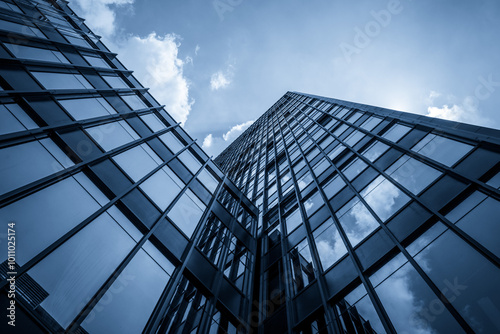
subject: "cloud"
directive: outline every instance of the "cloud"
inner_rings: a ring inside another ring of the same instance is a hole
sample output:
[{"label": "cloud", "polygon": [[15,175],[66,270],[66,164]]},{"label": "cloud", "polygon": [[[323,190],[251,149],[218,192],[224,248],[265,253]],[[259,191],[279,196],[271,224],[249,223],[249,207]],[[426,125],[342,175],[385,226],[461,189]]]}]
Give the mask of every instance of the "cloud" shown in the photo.
[{"label": "cloud", "polygon": [[231,82],[231,81],[223,72],[219,71],[211,75],[210,86],[212,90],[218,90],[222,88],[226,88]]},{"label": "cloud", "polygon": [[118,53],[120,61],[128,68],[134,71],[134,76],[146,87],[150,88],[150,92],[160,103],[165,105],[168,112],[174,119],[184,125],[195,101],[189,98],[189,83],[183,73],[183,66],[193,60],[188,57],[184,60],[179,58],[180,36],[173,34],[157,35],[154,31],[144,37],[133,35],[125,35],[116,27],[115,18],[116,14],[111,6],[117,6],[132,5],[134,0],[76,0],[76,10],[78,14],[85,18],[90,28],[104,36],[103,40],[112,51]]},{"label": "cloud", "polygon": [[463,101],[456,103],[456,98],[450,95],[447,99],[447,103],[442,103],[440,107],[434,105],[435,99],[441,96],[441,94],[431,90],[431,92],[426,100],[428,107],[426,116],[444,119],[454,121],[486,126],[491,123],[491,120],[480,115],[476,99],[471,96],[466,96]]},{"label": "cloud", "polygon": [[73,10],[74,9],[77,14],[85,19],[85,22],[95,33],[104,37],[108,37],[112,35],[116,32],[116,27],[115,23],[116,13],[110,6],[131,6],[134,2],[134,0],[76,0],[70,4]]},{"label": "cloud", "polygon": [[195,49],[194,53],[195,51],[195,56],[198,55],[199,49],[200,51],[200,46],[198,45],[196,45]]},{"label": "cloud", "polygon": [[213,138],[212,134],[210,134],[206,136],[203,142],[202,147],[205,148],[209,148],[211,147],[213,142]]},{"label": "cloud", "polygon": [[216,156],[226,148],[228,144],[238,137],[242,133],[255,122],[252,120],[234,126],[228,131],[220,137],[213,136],[212,134],[209,134],[204,138],[202,147],[203,147],[208,155]]}]

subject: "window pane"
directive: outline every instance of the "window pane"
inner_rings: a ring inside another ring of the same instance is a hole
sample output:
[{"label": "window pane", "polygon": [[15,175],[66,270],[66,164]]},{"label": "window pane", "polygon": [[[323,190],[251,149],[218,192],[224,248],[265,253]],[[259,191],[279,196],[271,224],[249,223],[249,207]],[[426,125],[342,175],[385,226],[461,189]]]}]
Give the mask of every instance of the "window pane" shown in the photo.
[{"label": "window pane", "polygon": [[148,114],[146,115],[139,116],[148,126],[153,132],[156,132],[165,129],[166,127],[164,123],[160,121],[160,120],[156,115],[152,114]]},{"label": "window pane", "polygon": [[4,105],[0,105],[0,134],[4,134],[16,132],[26,130],[25,126],[11,113],[9,109],[7,109]]},{"label": "window pane", "polygon": [[379,176],[360,193],[367,203],[379,217],[384,222],[411,199],[397,188],[397,187],[382,176]]},{"label": "window pane", "polygon": [[135,256],[82,323],[82,327],[90,333],[131,333],[129,334],[141,333],[147,322],[160,296],[169,280],[169,276],[142,248]]},{"label": "window pane", "polygon": [[298,181],[298,184],[299,190],[302,190],[308,186],[313,180],[313,179],[310,173],[308,172],[302,176]]},{"label": "window pane", "polygon": [[168,214],[168,217],[190,238],[203,214],[206,207],[192,192],[188,189],[181,197]]},{"label": "window pane", "polygon": [[404,155],[386,170],[386,173],[392,177],[396,181],[412,192],[413,194],[417,195],[430,184],[439,177],[442,173],[431,167],[421,162],[406,155]]},{"label": "window pane", "polygon": [[313,233],[316,245],[317,250],[324,270],[328,269],[329,267],[347,253],[347,250],[333,221],[330,217],[329,219],[316,229]]},{"label": "window pane", "polygon": [[296,228],[300,225],[302,224],[302,220],[300,212],[297,208],[294,212],[285,217],[285,221],[287,229],[287,232],[290,233]]},{"label": "window pane", "polygon": [[132,141],[139,138],[136,132],[124,121],[117,121],[119,122],[114,122],[85,129],[87,132],[105,151],[109,151]]},{"label": "window pane", "polygon": [[[496,293],[500,279],[500,270],[487,260],[452,232],[449,229],[415,256],[416,261],[435,283],[441,291],[476,332],[493,333],[498,331],[498,320],[500,316],[500,294]],[[427,237],[424,233],[416,242],[422,244]]]},{"label": "window pane", "polygon": [[368,166],[365,162],[358,158],[356,158],[347,166],[342,170],[343,174],[351,181],[365,170]]},{"label": "window pane", "polygon": [[203,185],[212,193],[215,191],[219,183],[213,175],[206,168],[202,170],[198,176],[198,178]]},{"label": "window pane", "polygon": [[[159,165],[158,162],[162,160],[151,150],[145,151],[146,144],[142,144],[126,151],[112,158],[135,182],[139,180],[152,170]],[[154,155],[153,157],[150,155]]]},{"label": "window pane", "polygon": [[[463,333],[462,329],[446,309],[440,300],[431,290],[413,267],[403,258],[405,264],[393,263],[400,260],[397,256],[374,274],[370,279],[375,286],[375,290],[391,320],[397,332],[414,333]],[[374,276],[384,276],[376,279],[382,283],[374,282]]]},{"label": "window pane", "polygon": [[36,72],[31,72],[40,83],[47,89],[93,89],[92,85],[81,75],[76,74],[62,73]]},{"label": "window pane", "polygon": [[389,146],[384,144],[384,143],[377,141],[376,141],[367,148],[362,154],[368,159],[372,162],[373,162],[384,153],[389,149]]},{"label": "window pane", "polygon": [[75,120],[80,120],[103,116],[107,116],[111,114],[115,114],[116,112],[107,101],[102,98],[85,98],[81,99],[77,99],[59,100],[59,102],[71,115]]},{"label": "window pane", "polygon": [[83,56],[85,59],[91,66],[107,68],[111,68],[110,67],[102,58],[91,56],[83,55]]},{"label": "window pane", "polygon": [[140,185],[140,187],[158,206],[163,212],[179,193],[184,185],[180,179],[171,171],[169,167],[165,166],[160,170],[155,173]]},{"label": "window pane", "polygon": [[338,211],[336,214],[342,227],[353,247],[355,246],[373,231],[380,226],[376,219],[371,214],[365,206],[356,198],[354,198]]},{"label": "window pane", "polygon": [[114,76],[102,76],[103,79],[108,83],[110,87],[119,89],[120,88],[130,88],[120,77]]},{"label": "window pane", "polygon": [[179,158],[186,167],[194,174],[196,174],[201,167],[202,165],[193,155],[189,150],[186,150],[180,154]]},{"label": "window pane", "polygon": [[158,137],[160,138],[160,139],[174,154],[184,148],[184,146],[177,137],[170,132],[168,132]]},{"label": "window pane", "polygon": [[386,332],[369,297],[368,296],[366,290],[362,284],[361,284],[345,297],[348,306],[349,306],[359,314],[364,321],[369,321],[370,326],[374,329],[377,334],[382,334],[386,333]]},{"label": "window pane", "polygon": [[307,215],[309,217],[321,207],[324,203],[324,202],[319,192],[316,192],[313,196],[309,197],[304,203],[304,207]]},{"label": "window pane", "polygon": [[121,95],[121,98],[134,110],[147,108],[147,105],[136,95]]},{"label": "window pane", "polygon": [[413,147],[412,150],[421,154],[429,158],[437,161],[449,167],[453,165],[466,154],[473,149],[473,146],[440,136],[432,134],[429,134]]},{"label": "window pane", "polygon": [[135,244],[131,237],[105,212],[34,267],[29,273],[50,295],[40,305],[60,324],[66,328],[77,315],[85,303],[89,300],[112,273]]},{"label": "window pane", "polygon": [[500,256],[500,243],[497,238],[500,234],[500,225],[498,219],[498,215],[500,212],[500,202],[481,193],[476,191],[449,213],[445,217],[457,225],[461,229],[478,241],[497,256]]},{"label": "window pane", "polygon": [[[17,242],[16,253],[16,261],[19,265],[23,265],[29,260],[85,219],[100,207],[96,201],[74,178],[70,177],[0,209],[0,221],[7,222],[14,221],[16,225]],[[1,262],[7,258],[7,252],[0,252]]]},{"label": "window pane", "polygon": [[[0,162],[2,173],[0,173],[0,194],[3,194],[64,169],[64,168],[38,140],[4,148],[0,150]],[[52,142],[49,138],[43,141]],[[64,155],[61,150],[61,154]]]},{"label": "window pane", "polygon": [[308,244],[307,239],[305,239],[301,242],[289,252],[291,269],[292,271],[292,283],[294,288],[294,292],[296,293],[302,290],[315,278],[314,271],[310,249]]},{"label": "window pane", "polygon": [[346,184],[337,174],[329,183],[325,185],[323,189],[328,199],[330,199],[334,196],[342,189],[343,189]]},{"label": "window pane", "polygon": [[407,126],[399,124],[395,124],[381,136],[396,143],[397,142],[406,134],[411,130],[411,128]]}]

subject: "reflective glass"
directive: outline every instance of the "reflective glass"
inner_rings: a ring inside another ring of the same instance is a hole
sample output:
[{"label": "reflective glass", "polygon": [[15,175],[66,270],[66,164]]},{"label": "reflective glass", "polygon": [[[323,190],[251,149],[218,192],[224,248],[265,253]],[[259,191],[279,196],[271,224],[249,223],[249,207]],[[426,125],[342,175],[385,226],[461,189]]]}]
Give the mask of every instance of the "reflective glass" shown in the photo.
[{"label": "reflective glass", "polygon": [[338,211],[336,213],[340,223],[350,242],[353,247],[355,246],[373,231],[380,226],[376,219],[372,215],[365,206],[360,202],[358,198],[354,198]]},{"label": "reflective glass", "polygon": [[376,117],[372,116],[359,126],[362,128],[368,130],[366,131],[370,131],[376,127],[382,120],[381,118]]},{"label": "reflective glass", "polygon": [[302,220],[300,212],[297,208],[295,211],[285,217],[285,221],[288,233],[290,233],[296,228],[300,225],[302,224]]},{"label": "reflective glass", "polygon": [[165,133],[158,137],[160,138],[160,139],[174,154],[184,148],[184,146],[177,137],[170,132]]},{"label": "reflective glass", "polygon": [[365,287],[361,284],[345,297],[345,300],[349,306],[359,314],[364,321],[369,321],[370,326],[374,329],[377,334],[382,334],[386,333],[386,332],[369,297],[367,294]]},{"label": "reflective glass", "polygon": [[437,135],[431,134],[427,135],[411,149],[429,158],[437,161],[449,167],[453,165],[466,154],[473,149],[472,145],[467,144]]},{"label": "reflective glass", "polygon": [[476,332],[493,333],[498,331],[498,320],[500,316],[500,294],[496,293],[500,279],[500,270],[450,230],[447,230],[436,239],[427,241],[428,236],[424,234],[415,242],[421,244],[430,243],[414,257],[417,262],[461,315]]},{"label": "reflective glass", "polygon": [[334,178],[323,187],[323,190],[328,199],[330,199],[337,194],[340,190],[344,188],[346,184],[342,179],[342,178],[337,175]]},{"label": "reflective glass", "polygon": [[81,309],[90,299],[110,275],[132,248],[135,243],[132,238],[105,212],[35,266],[29,273],[50,295],[40,305],[60,324],[66,328],[77,315]]},{"label": "reflective glass", "polygon": [[367,203],[383,222],[391,216],[411,199],[393,184],[382,176],[379,176],[373,181],[360,193]]},{"label": "reflective glass", "polygon": [[332,219],[330,218],[317,228],[313,233],[317,250],[319,255],[323,270],[327,269],[348,252],[335,225]]},{"label": "reflective glass", "polygon": [[343,174],[351,181],[365,170],[368,166],[365,162],[358,158],[355,158],[351,163],[342,170]]},{"label": "reflective glass", "polygon": [[[14,221],[16,229],[16,262],[21,266],[44,249],[100,208],[98,203],[74,178],[69,177],[0,209],[0,221],[7,222]],[[0,260],[4,261],[7,257],[7,252],[0,252]]]},{"label": "reflective glass", "polygon": [[196,174],[201,167],[203,165],[194,156],[189,150],[185,150],[185,151],[181,153],[178,157],[185,166],[194,174]]},{"label": "reflective glass", "polygon": [[103,79],[108,83],[110,87],[119,89],[122,88],[130,88],[120,77],[114,76],[102,76]]},{"label": "reflective glass", "polygon": [[463,333],[462,329],[447,310],[439,298],[432,291],[418,273],[404,257],[397,257],[390,261],[370,278],[377,294],[379,297],[397,332],[412,333],[418,334],[425,333]]},{"label": "reflective glass", "polygon": [[142,248],[134,257],[124,270],[111,286],[82,323],[82,327],[90,333],[118,333],[129,334],[141,333],[147,322],[160,296],[169,280],[169,276]]},{"label": "reflective glass", "polygon": [[160,120],[156,115],[152,114],[148,114],[146,115],[139,116],[148,126],[153,132],[156,132],[165,129],[166,127],[164,123],[160,121]]},{"label": "reflective glass", "polygon": [[9,50],[11,52],[18,58],[29,59],[43,61],[55,62],[64,63],[69,63],[69,61],[59,52],[46,49],[36,48],[23,45],[4,43],[4,44]]},{"label": "reflective glass", "polygon": [[190,238],[192,234],[196,228],[201,218],[206,207],[194,194],[191,190],[187,189],[185,193],[181,197],[168,214],[168,217]]},{"label": "reflective glass", "polygon": [[399,124],[395,124],[381,136],[385,138],[396,143],[397,142],[405,135],[411,130],[411,128],[407,126]]},{"label": "reflective glass", "polygon": [[413,194],[417,195],[430,184],[439,177],[442,173],[435,169],[417,160],[406,155],[404,155],[399,159],[385,171],[390,176],[396,181],[412,192]]},{"label": "reflective glass", "polygon": [[81,120],[90,118],[103,116],[107,116],[111,114],[115,114],[116,112],[106,100],[102,98],[83,98],[81,99],[74,99],[60,100],[58,101],[71,115],[75,120]]},{"label": "reflective glass", "polygon": [[[0,164],[2,172],[0,175],[0,194],[3,194],[30,183],[44,177],[60,171],[64,169],[63,165],[43,146],[41,141],[33,141],[0,149]],[[50,139],[43,139],[43,141],[52,142]],[[55,149],[60,150],[54,143]],[[61,150],[60,154],[65,155]]]},{"label": "reflective glass", "polygon": [[213,175],[205,168],[204,168],[197,177],[204,186],[212,193],[215,191],[219,183]]},{"label": "reflective glass", "polygon": [[160,158],[145,144],[140,145],[132,148],[120,154],[113,157],[113,160],[135,181],[139,180],[152,170],[159,165]]},{"label": "reflective glass", "polygon": [[120,96],[131,108],[131,109],[135,110],[147,108],[147,105],[136,95],[122,95]]},{"label": "reflective glass", "polygon": [[373,162],[384,153],[389,149],[389,146],[381,142],[377,141],[372,144],[362,153],[366,158],[372,162]]},{"label": "reflective glass", "polygon": [[174,174],[168,166],[165,166],[151,176],[140,185],[140,187],[158,206],[163,212],[179,193],[184,185],[182,181]]},{"label": "reflective glass", "polygon": [[315,194],[310,197],[304,202],[304,206],[306,213],[307,216],[309,217],[321,207],[324,203],[323,199],[321,197],[320,192],[316,192]]},{"label": "reflective glass", "polygon": [[86,55],[83,55],[83,56],[88,63],[92,66],[98,67],[109,68],[110,68],[106,61],[99,57],[90,56]]},{"label": "reflective glass", "polygon": [[82,75],[78,74],[61,73],[45,72],[31,72],[40,83],[47,89],[93,89],[93,87]]},{"label": "reflective glass", "polygon": [[310,173],[308,172],[302,176],[298,181],[297,183],[300,191],[301,190],[302,190],[308,186],[313,180],[313,179]]},{"label": "reflective glass", "polygon": [[124,121],[118,121],[92,127],[86,129],[87,133],[106,151],[109,151],[139,138],[136,132]]},{"label": "reflective glass", "polygon": [[309,246],[306,238],[295,247],[291,249],[289,253],[291,269],[292,269],[292,277],[291,277],[293,286],[296,293],[300,291],[310,283],[315,277],[313,264]]},{"label": "reflective glass", "polygon": [[471,236],[497,256],[500,257],[500,244],[498,237],[500,234],[500,226],[498,218],[500,211],[500,202],[477,191],[476,191],[445,216],[457,226]]}]

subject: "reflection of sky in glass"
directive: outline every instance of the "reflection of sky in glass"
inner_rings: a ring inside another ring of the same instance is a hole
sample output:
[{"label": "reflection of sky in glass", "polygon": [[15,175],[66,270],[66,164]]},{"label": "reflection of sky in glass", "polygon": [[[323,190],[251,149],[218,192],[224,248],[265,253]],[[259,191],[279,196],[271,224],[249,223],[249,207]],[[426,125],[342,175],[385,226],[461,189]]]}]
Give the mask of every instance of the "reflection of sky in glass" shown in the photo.
[{"label": "reflection of sky in glass", "polygon": [[328,199],[332,198],[335,195],[343,188],[346,184],[337,174],[323,189]]},{"label": "reflection of sky in glass", "polygon": [[345,254],[348,252],[342,240],[338,231],[331,218],[330,218],[314,231],[313,234],[320,259],[324,270],[328,268]]},{"label": "reflection of sky in glass", "polygon": [[310,173],[308,172],[298,180],[298,186],[300,190],[302,190],[306,187],[311,183],[313,179]]},{"label": "reflection of sky in glass", "polygon": [[445,216],[460,228],[482,244],[496,255],[500,257],[500,243],[497,238],[500,234],[500,224],[498,224],[498,214],[500,211],[500,202],[478,191],[476,191],[456,207],[456,208]]},{"label": "reflection of sky in glass", "polygon": [[363,154],[366,158],[373,162],[386,151],[389,149],[389,146],[381,142],[377,141],[368,148]]},{"label": "reflection of sky in glass", "polygon": [[365,170],[368,165],[363,161],[358,158],[356,158],[345,168],[342,171],[345,176],[350,180],[352,180],[356,177],[363,171]]},{"label": "reflection of sky in glass", "polygon": [[445,165],[450,167],[456,163],[461,158],[473,148],[473,146],[450,139],[440,136],[432,134],[429,134],[413,147],[412,150],[421,154],[429,158],[437,161]]},{"label": "reflection of sky in glass", "polygon": [[[500,270],[451,231],[447,230],[435,240],[416,255],[415,260],[429,276],[445,296],[476,332],[483,333],[500,333],[500,294],[498,294],[498,282],[500,282]],[[421,244],[425,244],[425,241],[416,240]]]},{"label": "reflection of sky in glass", "polygon": [[379,225],[375,218],[371,215],[366,207],[356,198],[354,198],[337,212],[337,216],[339,217],[339,221],[352,245],[355,246],[369,234],[379,226]]},{"label": "reflection of sky in glass", "polygon": [[307,200],[304,203],[304,207],[306,211],[307,216],[309,217],[313,213],[319,209],[319,207],[323,205],[323,201],[319,192],[317,192]]},{"label": "reflection of sky in glass", "polygon": [[360,193],[367,203],[379,217],[383,221],[387,220],[396,211],[409,201],[409,197],[402,193],[397,187],[382,176],[379,176]]},{"label": "reflection of sky in glass", "polygon": [[377,334],[382,334],[386,332],[381,322],[371,301],[367,295],[367,292],[364,286],[361,284],[344,298],[346,302],[353,307],[355,307],[360,316],[366,321],[368,321]]},{"label": "reflection of sky in glass", "polygon": [[396,124],[385,133],[381,136],[383,137],[394,142],[396,142],[412,129],[410,127],[399,124]]},{"label": "reflection of sky in glass", "polygon": [[402,185],[416,195],[420,192],[441,175],[441,173],[435,169],[425,164],[406,155],[404,155],[386,170],[386,173],[390,175],[393,179]]}]

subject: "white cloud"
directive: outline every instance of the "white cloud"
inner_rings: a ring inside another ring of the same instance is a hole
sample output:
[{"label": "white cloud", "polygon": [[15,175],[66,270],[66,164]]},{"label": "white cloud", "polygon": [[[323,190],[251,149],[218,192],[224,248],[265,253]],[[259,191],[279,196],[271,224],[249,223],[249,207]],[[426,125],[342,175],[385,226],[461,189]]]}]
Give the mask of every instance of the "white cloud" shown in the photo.
[{"label": "white cloud", "polygon": [[85,23],[97,34],[106,37],[113,35],[116,31],[116,27],[115,22],[116,14],[110,6],[129,6],[133,4],[134,0],[76,0],[70,4],[72,8],[80,16],[85,19]]},{"label": "white cloud", "polygon": [[195,50],[195,56],[198,55],[199,49],[200,51],[200,46],[198,45],[196,45]]},{"label": "white cloud", "polygon": [[231,141],[235,139],[249,127],[254,123],[254,120],[251,120],[244,123],[233,126],[227,133],[223,135],[223,139],[226,141]]},{"label": "white cloud", "polygon": [[210,134],[206,136],[203,142],[202,147],[205,148],[209,148],[211,147],[213,142],[213,138],[212,134]]},{"label": "white cloud", "polygon": [[158,35],[154,32],[144,37],[133,35],[122,35],[115,25],[115,12],[110,6],[131,5],[134,0],[76,0],[76,12],[85,19],[90,28],[103,36],[103,40],[112,51],[119,54],[119,58],[127,68],[134,71],[134,76],[146,87],[150,88],[150,92],[160,103],[165,105],[168,112],[174,119],[184,125],[189,114],[194,101],[189,98],[189,84],[183,73],[183,68],[186,63],[192,62],[188,56],[184,61],[178,57],[180,36],[174,34]]},{"label": "white cloud", "polygon": [[227,87],[231,82],[231,80],[221,71],[219,71],[211,75],[210,86],[212,90],[216,90]]},{"label": "white cloud", "polygon": [[425,102],[429,103],[426,116],[439,118],[448,120],[468,123],[486,126],[490,123],[490,120],[480,115],[477,103],[474,97],[468,96],[462,101],[457,103],[455,98],[452,96],[448,96],[446,104],[441,104],[441,107],[435,106],[434,102],[436,98],[442,95],[432,90]]},{"label": "white cloud", "polygon": [[205,150],[207,154],[215,156],[222,152],[227,146],[231,142],[244,132],[247,128],[253,124],[254,120],[252,120],[244,123],[233,126],[232,128],[220,137],[215,137],[211,134],[207,135],[203,141],[203,145],[202,146]]}]

